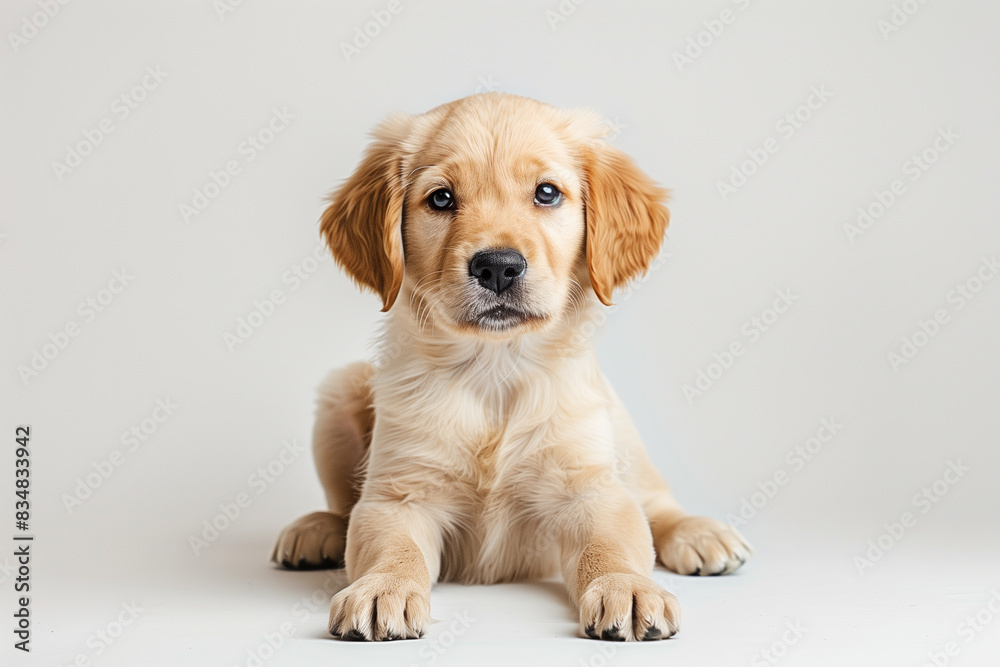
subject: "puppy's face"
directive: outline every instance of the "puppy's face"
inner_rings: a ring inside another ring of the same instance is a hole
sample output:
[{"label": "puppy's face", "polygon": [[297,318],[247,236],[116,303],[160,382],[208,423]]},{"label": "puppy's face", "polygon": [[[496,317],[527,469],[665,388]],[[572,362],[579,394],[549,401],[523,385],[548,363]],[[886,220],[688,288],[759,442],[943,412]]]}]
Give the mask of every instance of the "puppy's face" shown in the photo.
[{"label": "puppy's face", "polygon": [[566,112],[525,98],[493,94],[468,97],[419,116],[394,116],[376,131],[376,140],[358,170],[336,193],[321,223],[337,261],[360,283],[380,293],[388,310],[401,288],[413,315],[423,324],[430,321],[455,334],[503,338],[546,327],[587,291],[578,276],[587,282],[602,302],[609,303],[612,289],[645,270],[658,248],[669,216],[662,204],[665,194],[624,155],[601,140],[602,126],[592,114]]},{"label": "puppy's face", "polygon": [[573,279],[584,259],[583,185],[577,159],[570,144],[543,118],[524,113],[507,118],[454,115],[443,121],[434,140],[426,142],[416,154],[405,199],[403,230],[406,282],[420,317],[431,317],[452,332],[504,337],[544,326],[566,307],[573,290],[583,297],[583,287]]}]

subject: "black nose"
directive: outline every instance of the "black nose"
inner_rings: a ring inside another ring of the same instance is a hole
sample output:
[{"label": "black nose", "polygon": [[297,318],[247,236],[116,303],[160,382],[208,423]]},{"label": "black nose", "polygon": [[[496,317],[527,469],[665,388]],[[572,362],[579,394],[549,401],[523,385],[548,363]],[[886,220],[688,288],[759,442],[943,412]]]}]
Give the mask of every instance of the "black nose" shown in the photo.
[{"label": "black nose", "polygon": [[481,251],[475,254],[469,264],[469,274],[476,278],[481,286],[492,291],[498,295],[508,288],[519,278],[524,275],[527,265],[526,259],[518,252],[511,249]]}]

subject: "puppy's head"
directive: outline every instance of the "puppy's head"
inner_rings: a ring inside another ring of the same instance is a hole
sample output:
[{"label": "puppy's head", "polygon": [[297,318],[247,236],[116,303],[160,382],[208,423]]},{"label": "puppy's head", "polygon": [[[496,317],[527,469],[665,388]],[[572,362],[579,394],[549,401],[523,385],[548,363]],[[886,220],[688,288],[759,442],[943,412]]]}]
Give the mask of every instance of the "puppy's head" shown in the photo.
[{"label": "puppy's head", "polygon": [[419,116],[395,115],[375,129],[374,141],[354,174],[334,193],[320,225],[336,260],[359,284],[378,293],[388,311],[403,288],[408,304],[422,323],[430,320],[454,333],[503,338],[546,327],[581,296],[587,281],[601,303],[610,304],[613,290],[644,272],[658,251],[669,219],[664,192],[624,154],[601,139],[606,128],[593,113],[564,111],[529,99],[494,93],[460,99]]}]

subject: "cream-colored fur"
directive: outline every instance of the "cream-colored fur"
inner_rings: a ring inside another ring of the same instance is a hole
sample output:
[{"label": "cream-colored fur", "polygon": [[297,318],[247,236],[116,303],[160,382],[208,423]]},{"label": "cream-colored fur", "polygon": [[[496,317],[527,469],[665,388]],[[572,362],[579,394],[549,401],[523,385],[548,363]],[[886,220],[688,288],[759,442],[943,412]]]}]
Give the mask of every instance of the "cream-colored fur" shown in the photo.
[{"label": "cream-colored fur", "polygon": [[[592,114],[562,111],[525,98],[494,94],[472,96],[417,116],[395,116],[382,126],[360,169],[335,193],[322,225],[336,259],[358,283],[379,293],[388,312],[375,365],[356,364],[330,374],[321,389],[314,438],[314,454],[329,510],[310,514],[289,525],[278,539],[272,559],[290,568],[345,565],[350,585],[332,599],[330,633],[346,639],[379,640],[422,636],[429,623],[429,594],[432,582],[494,583],[561,575],[578,610],[582,635],[622,641],[672,637],[679,627],[679,603],[649,577],[655,559],[679,574],[720,574],[735,571],[748,557],[751,548],[733,528],[709,518],[686,516],[651,463],[624,407],[605,378],[582,327],[620,285],[645,271],[657,252],[668,217],[662,192],[624,155],[601,140],[601,125]],[[477,250],[509,246],[523,253],[528,267],[515,304],[531,316],[500,326],[475,314],[491,297],[469,277],[468,261]],[[564,199],[557,207],[540,207],[531,194],[542,181],[557,183]],[[430,210],[425,198],[439,187],[450,187],[459,203],[452,212]]]}]

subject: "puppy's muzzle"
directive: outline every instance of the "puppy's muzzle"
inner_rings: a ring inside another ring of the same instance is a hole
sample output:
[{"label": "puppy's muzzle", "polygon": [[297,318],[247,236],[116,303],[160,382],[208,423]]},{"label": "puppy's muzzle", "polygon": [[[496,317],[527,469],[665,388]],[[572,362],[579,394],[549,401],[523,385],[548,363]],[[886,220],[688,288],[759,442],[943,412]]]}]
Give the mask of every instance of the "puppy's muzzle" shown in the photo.
[{"label": "puppy's muzzle", "polygon": [[518,251],[511,249],[501,249],[499,250],[485,250],[476,253],[469,262],[469,272],[472,277],[476,278],[480,286],[491,291],[498,296],[523,278],[527,269],[527,261]]}]

